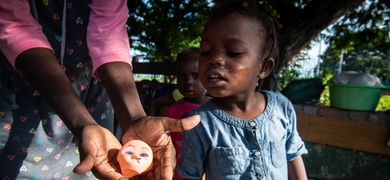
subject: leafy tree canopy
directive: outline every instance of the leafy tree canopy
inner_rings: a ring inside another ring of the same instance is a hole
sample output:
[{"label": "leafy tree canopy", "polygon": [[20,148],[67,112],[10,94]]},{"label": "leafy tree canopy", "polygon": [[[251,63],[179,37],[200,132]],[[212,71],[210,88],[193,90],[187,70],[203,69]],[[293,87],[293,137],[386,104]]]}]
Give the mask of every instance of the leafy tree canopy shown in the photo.
[{"label": "leafy tree canopy", "polygon": [[200,34],[208,13],[212,5],[208,1],[188,0],[176,1],[178,0],[152,0],[148,1],[142,0],[128,0],[129,14],[128,22],[129,28],[129,34],[132,48],[143,53],[143,58],[148,60],[151,62],[160,61],[173,61],[176,55],[181,51],[183,47],[190,46],[198,46]]},{"label": "leafy tree canopy", "polygon": [[382,0],[374,0],[372,1],[366,1],[356,9],[347,14],[342,18],[333,24],[328,30],[328,34],[325,39],[327,40],[331,48],[337,50],[337,52],[354,49],[355,44],[366,45],[371,46],[376,48],[380,51],[386,51],[390,49],[389,43],[390,35],[390,1]]},{"label": "leafy tree canopy", "polygon": [[340,65],[338,62],[341,54],[344,62],[341,69],[344,71],[354,71],[375,74],[379,76],[386,76],[390,75],[390,2],[382,0],[375,0],[373,1],[366,1],[360,6],[346,15],[327,29],[327,35],[323,38],[328,42],[329,47],[323,57],[328,67],[333,67],[333,70],[338,68]]}]

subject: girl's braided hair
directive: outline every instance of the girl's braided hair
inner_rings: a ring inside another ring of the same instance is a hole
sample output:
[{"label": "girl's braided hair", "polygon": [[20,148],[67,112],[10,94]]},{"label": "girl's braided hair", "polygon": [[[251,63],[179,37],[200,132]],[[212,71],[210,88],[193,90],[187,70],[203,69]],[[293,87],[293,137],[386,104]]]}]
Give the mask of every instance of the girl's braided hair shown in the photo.
[{"label": "girl's braided hair", "polygon": [[[215,7],[212,13],[207,22],[206,26],[214,20],[222,18],[228,15],[233,13],[237,13],[254,19],[263,25],[264,29],[260,30],[265,33],[264,49],[258,51],[262,54],[267,54],[266,58],[273,58],[278,63],[278,55],[279,51],[278,46],[278,33],[279,25],[277,21],[258,1],[252,0],[230,0],[232,1],[227,1]],[[259,32],[259,36],[260,36],[262,40],[264,36],[263,33]]]}]

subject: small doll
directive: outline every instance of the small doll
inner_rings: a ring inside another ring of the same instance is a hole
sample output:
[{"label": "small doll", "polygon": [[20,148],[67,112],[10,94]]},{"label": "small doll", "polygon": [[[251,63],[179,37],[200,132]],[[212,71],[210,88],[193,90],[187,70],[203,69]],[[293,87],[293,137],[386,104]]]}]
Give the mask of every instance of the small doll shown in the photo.
[{"label": "small doll", "polygon": [[144,142],[140,140],[132,140],[123,145],[123,146],[119,152],[118,157],[117,155],[117,160],[120,166],[120,169],[124,177],[129,178],[138,175],[152,167],[153,154],[152,150],[149,145]]}]

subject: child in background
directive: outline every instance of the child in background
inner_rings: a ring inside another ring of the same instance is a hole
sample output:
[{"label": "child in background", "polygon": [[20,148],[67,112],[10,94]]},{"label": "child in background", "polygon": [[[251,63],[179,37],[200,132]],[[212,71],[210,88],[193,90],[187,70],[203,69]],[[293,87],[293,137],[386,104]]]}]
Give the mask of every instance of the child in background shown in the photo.
[{"label": "child in background", "polygon": [[148,110],[148,115],[151,116],[163,116],[165,113],[168,106],[169,108],[169,106],[183,98],[183,96],[177,88],[175,88],[172,92],[168,92],[164,94],[159,96],[152,100],[151,105]]},{"label": "child in background", "polygon": [[258,2],[239,1],[226,4],[217,9],[205,25],[201,38],[200,49],[201,55],[199,61],[199,78],[202,84],[213,99],[189,113],[201,115],[201,121],[195,128],[183,133],[183,137],[181,153],[181,160],[176,171],[185,179],[201,179],[203,174],[206,173],[206,179],[218,180],[235,179],[272,179],[276,180],[299,179],[307,179],[304,165],[301,155],[308,153],[297,131],[296,116],[292,103],[280,93],[265,91],[256,91],[256,84],[269,75],[273,68],[278,55],[277,34],[277,23],[273,17],[262,8]]},{"label": "child in background", "polygon": [[[167,117],[176,118],[186,116],[188,112],[195,108],[200,106],[206,102],[209,99],[205,96],[206,92],[204,88],[200,82],[198,78],[198,62],[200,54],[199,52],[199,48],[186,48],[176,57],[176,67],[177,87],[180,92],[184,97],[175,103],[169,106],[166,111],[165,116]],[[177,162],[179,161],[182,137],[182,134],[179,132],[171,132],[170,134],[173,143],[175,147],[176,151]],[[182,179],[176,172],[174,178],[175,180]]]}]

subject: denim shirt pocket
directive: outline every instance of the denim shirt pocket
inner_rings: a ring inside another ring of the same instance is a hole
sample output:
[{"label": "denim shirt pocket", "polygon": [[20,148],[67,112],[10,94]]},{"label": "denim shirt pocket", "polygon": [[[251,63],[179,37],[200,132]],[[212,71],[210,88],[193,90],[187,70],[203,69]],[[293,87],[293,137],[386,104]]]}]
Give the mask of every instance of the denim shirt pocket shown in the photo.
[{"label": "denim shirt pocket", "polygon": [[215,154],[215,160],[217,168],[224,174],[229,175],[235,175],[242,174],[248,166],[247,162],[247,158],[245,155],[245,151],[241,148],[243,147],[232,147],[234,148],[228,147],[214,147],[213,150]]},{"label": "denim shirt pocket", "polygon": [[271,154],[271,158],[273,166],[277,168],[282,166],[287,160],[284,158],[282,158],[286,156],[282,153],[284,153],[284,149],[283,144],[282,142],[270,142]]}]

